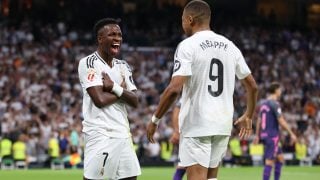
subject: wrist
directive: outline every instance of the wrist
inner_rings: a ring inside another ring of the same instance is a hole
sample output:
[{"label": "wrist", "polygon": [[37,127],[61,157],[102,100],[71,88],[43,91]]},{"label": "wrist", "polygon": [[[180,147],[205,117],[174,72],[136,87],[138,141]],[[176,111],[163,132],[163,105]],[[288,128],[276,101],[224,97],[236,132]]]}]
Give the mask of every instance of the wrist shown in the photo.
[{"label": "wrist", "polygon": [[246,117],[252,119],[253,115],[253,111],[251,112],[248,110],[246,110],[244,114]]},{"label": "wrist", "polygon": [[118,97],[122,97],[120,96],[122,95],[124,90],[121,86],[116,83],[114,83],[111,91]]},{"label": "wrist", "polygon": [[156,124],[157,125],[158,125],[161,119],[156,117],[154,114],[151,119],[152,123]]}]

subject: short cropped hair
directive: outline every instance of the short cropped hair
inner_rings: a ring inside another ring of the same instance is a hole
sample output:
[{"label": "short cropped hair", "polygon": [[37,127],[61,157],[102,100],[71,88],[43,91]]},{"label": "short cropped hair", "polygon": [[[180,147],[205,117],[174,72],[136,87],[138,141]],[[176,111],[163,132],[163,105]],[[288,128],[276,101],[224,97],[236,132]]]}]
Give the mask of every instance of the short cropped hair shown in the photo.
[{"label": "short cropped hair", "polygon": [[267,90],[268,93],[273,94],[277,91],[276,90],[280,88],[280,83],[276,82],[272,82],[269,86]]},{"label": "short cropped hair", "polygon": [[195,20],[201,23],[202,22],[206,20],[210,20],[211,16],[211,10],[209,4],[204,1],[200,0],[192,0],[185,6],[184,10],[191,15],[192,15]]},{"label": "short cropped hair", "polygon": [[105,18],[98,20],[95,24],[93,29],[94,33],[95,39],[97,42],[98,34],[99,30],[106,25],[111,24],[115,24],[120,25],[118,24],[122,21],[120,19],[108,18]]}]

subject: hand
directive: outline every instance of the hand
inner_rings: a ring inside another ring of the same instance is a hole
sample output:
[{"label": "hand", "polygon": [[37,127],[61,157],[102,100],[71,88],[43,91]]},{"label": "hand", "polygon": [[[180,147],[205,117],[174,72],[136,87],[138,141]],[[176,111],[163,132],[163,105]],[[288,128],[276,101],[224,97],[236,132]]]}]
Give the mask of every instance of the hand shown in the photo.
[{"label": "hand", "polygon": [[148,140],[152,143],[156,143],[155,142],[153,137],[157,128],[157,124],[156,124],[151,121],[150,121],[148,125],[147,126],[147,136]]},{"label": "hand", "polygon": [[114,83],[110,78],[107,73],[102,72],[102,76],[103,88],[104,91],[111,92],[111,91],[113,87]]},{"label": "hand", "polygon": [[296,135],[292,133],[290,136],[292,144],[294,144],[297,140],[297,139]]},{"label": "hand", "polygon": [[123,89],[127,89],[126,83],[124,78],[122,82],[120,85]]},{"label": "hand", "polygon": [[170,142],[174,144],[178,144],[179,142],[180,133],[178,131],[174,131],[170,139]]},{"label": "hand", "polygon": [[243,115],[242,115],[239,119],[235,121],[234,125],[239,125],[240,129],[239,135],[240,139],[248,138],[252,133],[252,119],[250,118],[245,114]]}]

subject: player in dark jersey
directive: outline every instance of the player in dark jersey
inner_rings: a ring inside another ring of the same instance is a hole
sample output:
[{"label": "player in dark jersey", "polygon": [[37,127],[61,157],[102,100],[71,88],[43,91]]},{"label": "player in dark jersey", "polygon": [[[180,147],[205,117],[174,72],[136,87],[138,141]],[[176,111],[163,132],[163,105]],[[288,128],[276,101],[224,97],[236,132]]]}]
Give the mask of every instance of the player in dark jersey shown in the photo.
[{"label": "player in dark jersey", "polygon": [[275,82],[271,83],[268,89],[268,95],[267,99],[260,104],[259,115],[256,128],[256,137],[253,143],[258,143],[260,139],[264,146],[264,155],[265,163],[263,175],[263,180],[269,180],[270,176],[273,166],[275,167],[274,172],[274,180],[280,180],[281,168],[284,160],[281,148],[279,143],[280,133],[279,125],[284,129],[289,132],[292,141],[295,142],[297,138],[296,137],[289,127],[282,114],[280,105],[278,101],[281,95],[281,88],[279,83]]}]

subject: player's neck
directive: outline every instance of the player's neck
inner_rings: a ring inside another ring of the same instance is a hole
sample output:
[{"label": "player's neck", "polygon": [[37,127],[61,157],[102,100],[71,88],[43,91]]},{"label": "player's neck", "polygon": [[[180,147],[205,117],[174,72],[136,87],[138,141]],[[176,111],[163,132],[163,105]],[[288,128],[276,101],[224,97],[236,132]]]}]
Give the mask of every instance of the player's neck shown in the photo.
[{"label": "player's neck", "polygon": [[197,26],[193,27],[192,33],[193,32],[192,34],[194,34],[201,31],[212,30],[209,28],[211,27],[207,25],[203,25],[201,26]]},{"label": "player's neck", "polygon": [[98,48],[97,51],[98,54],[102,59],[104,61],[111,67],[112,67],[112,63],[113,57],[109,55],[108,54],[103,52],[103,51]]},{"label": "player's neck", "polygon": [[268,99],[271,100],[277,101],[278,99],[277,95],[273,94],[269,95]]}]

